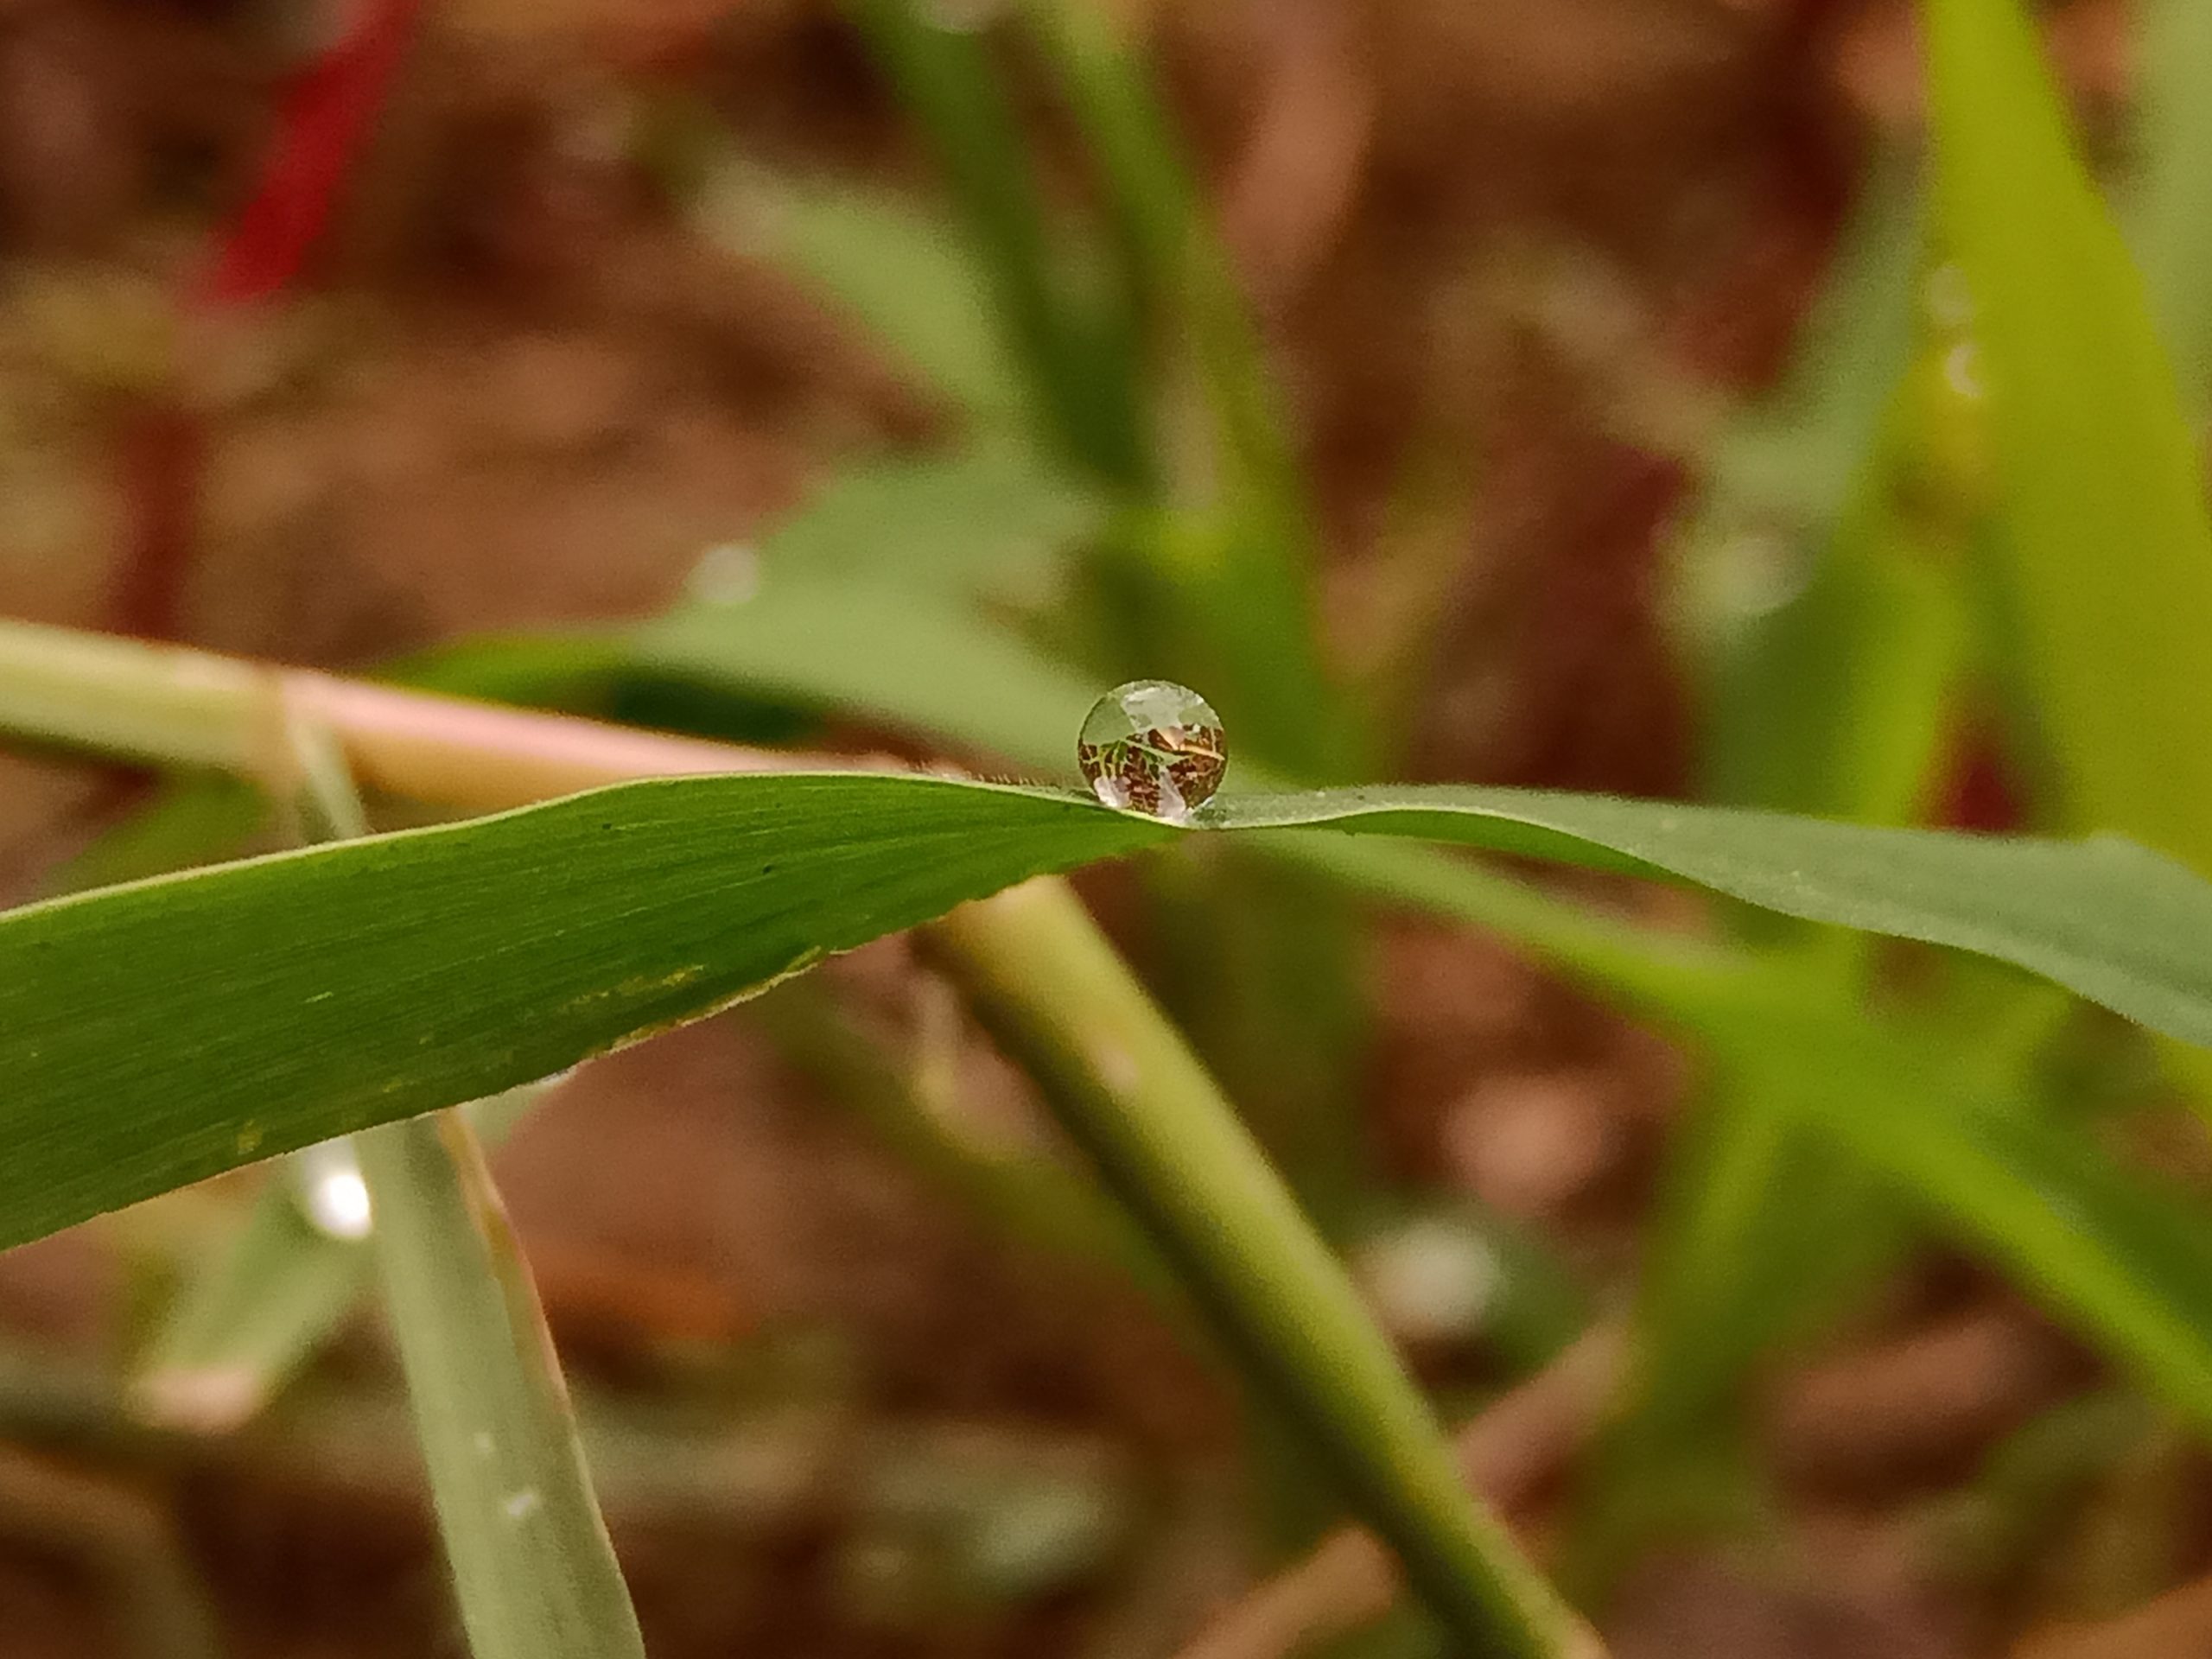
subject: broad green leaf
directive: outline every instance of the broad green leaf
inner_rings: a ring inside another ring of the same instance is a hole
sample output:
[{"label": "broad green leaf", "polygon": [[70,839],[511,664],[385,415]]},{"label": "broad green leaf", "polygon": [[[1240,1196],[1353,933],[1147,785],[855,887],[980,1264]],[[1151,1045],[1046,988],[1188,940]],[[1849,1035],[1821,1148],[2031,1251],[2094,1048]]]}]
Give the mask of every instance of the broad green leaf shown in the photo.
[{"label": "broad green leaf", "polygon": [[2017,0],[1928,0],[1925,10],[1941,233],[1967,280],[2003,489],[1999,608],[2054,785],[2053,817],[2073,827],[2119,831],[2206,870],[2212,861],[2212,677],[2202,673],[2203,641],[2212,635],[2212,529],[2204,512],[2200,458],[2147,310],[2143,287],[2076,152],[2058,98]]},{"label": "broad green leaf", "polygon": [[643,1643],[585,1465],[573,1414],[527,1267],[467,1119],[450,1111],[379,1126],[356,1138],[360,1168],[375,1210],[376,1250],[392,1334],[398,1349],[465,1628],[475,1659],[643,1659]]},{"label": "broad green leaf", "polygon": [[[1129,850],[1173,832],[1065,798],[922,779],[836,776],[785,779],[764,794],[734,779],[626,786],[494,818],[315,849],[29,907],[0,922],[0,1068],[10,1081],[0,1113],[12,1154],[0,1184],[0,1238],[13,1242],[246,1160],[535,1081],[646,1030],[706,1014],[832,951],[908,926],[1038,872]],[[131,1003],[167,1010],[151,1023],[130,1020]],[[113,1112],[87,1116],[86,1100],[112,1100]]]}]

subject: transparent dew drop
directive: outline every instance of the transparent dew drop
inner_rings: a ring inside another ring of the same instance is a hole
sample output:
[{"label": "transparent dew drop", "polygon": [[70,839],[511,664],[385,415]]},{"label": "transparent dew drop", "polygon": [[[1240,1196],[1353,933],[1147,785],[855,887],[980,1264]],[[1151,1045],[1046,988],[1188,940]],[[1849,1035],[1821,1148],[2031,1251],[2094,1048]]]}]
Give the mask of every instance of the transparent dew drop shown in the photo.
[{"label": "transparent dew drop", "polygon": [[1078,766],[1101,802],[1116,810],[1136,810],[1179,824],[1217,791],[1226,766],[1226,748],[1220,718],[1198,693],[1173,682],[1148,680],[1122,685],[1098,700],[1084,723],[1077,743]]}]

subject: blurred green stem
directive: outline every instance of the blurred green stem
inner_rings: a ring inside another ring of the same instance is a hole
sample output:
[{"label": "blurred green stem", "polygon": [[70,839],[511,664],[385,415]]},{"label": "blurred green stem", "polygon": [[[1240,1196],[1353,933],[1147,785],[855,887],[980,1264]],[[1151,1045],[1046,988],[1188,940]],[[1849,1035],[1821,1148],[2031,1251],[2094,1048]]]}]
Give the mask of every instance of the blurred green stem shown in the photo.
[{"label": "blurred green stem", "polygon": [[955,912],[935,930],[984,1014],[1023,1058],[1054,1084],[1071,1131],[1185,1274],[1232,1341],[1280,1394],[1402,1558],[1419,1594],[1472,1652],[1589,1658],[1600,1651],[1594,1637],[1519,1553],[1500,1521],[1478,1508],[1462,1485],[1433,1418],[1362,1307],[1354,1291],[1224,1100],[1063,883],[1036,881]]}]

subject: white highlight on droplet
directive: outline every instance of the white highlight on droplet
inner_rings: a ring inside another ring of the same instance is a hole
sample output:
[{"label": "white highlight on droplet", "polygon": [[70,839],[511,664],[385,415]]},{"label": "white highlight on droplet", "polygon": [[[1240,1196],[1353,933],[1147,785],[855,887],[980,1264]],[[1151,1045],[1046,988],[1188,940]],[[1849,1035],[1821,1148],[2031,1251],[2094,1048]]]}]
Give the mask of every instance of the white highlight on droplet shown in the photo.
[{"label": "white highlight on droplet", "polygon": [[307,1147],[296,1155],[296,1170],[300,1205],[310,1224],[328,1237],[348,1242],[365,1238],[372,1231],[373,1217],[370,1195],[349,1141],[341,1138]]},{"label": "white highlight on droplet", "polygon": [[543,1506],[543,1498],[538,1490],[533,1487],[521,1489],[504,1497],[501,1503],[502,1511],[510,1522],[520,1522]]}]

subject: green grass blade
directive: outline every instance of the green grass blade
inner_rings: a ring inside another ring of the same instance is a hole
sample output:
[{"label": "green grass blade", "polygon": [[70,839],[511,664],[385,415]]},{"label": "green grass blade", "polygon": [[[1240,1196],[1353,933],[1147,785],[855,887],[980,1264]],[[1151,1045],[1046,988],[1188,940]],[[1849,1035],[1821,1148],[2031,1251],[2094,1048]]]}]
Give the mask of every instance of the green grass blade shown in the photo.
[{"label": "green grass blade", "polygon": [[[0,1236],[11,1242],[238,1163],[538,1079],[651,1028],[707,1014],[833,951],[917,923],[1033,874],[1131,849],[1173,833],[1078,801],[910,778],[780,779],[764,794],[733,779],[633,785],[492,819],[315,849],[19,910],[0,923],[0,1071],[10,1158],[0,1181]],[[166,1011],[125,1038],[129,1006]]]},{"label": "green grass blade", "polygon": [[1087,146],[1119,238],[1127,283],[1146,310],[1169,327],[1194,366],[1210,431],[1205,461],[1160,492],[1166,505],[1190,512],[1139,543],[1158,581],[1197,634],[1191,649],[1219,663],[1216,696],[1257,748],[1281,767],[1330,778],[1349,771],[1351,739],[1321,660],[1311,588],[1314,540],[1302,468],[1258,331],[1142,60],[1122,41],[1108,10],[1084,0],[1028,0],[1021,10]]},{"label": "green grass blade", "polygon": [[1065,775],[1073,770],[1075,734],[1101,689],[1096,679],[1043,656],[961,601],[885,585],[820,581],[770,570],[753,597],[742,604],[685,607],[632,632],[623,646],[626,662],[645,671],[683,674],[727,690],[779,695],[804,706],[862,714],[898,732],[939,737],[976,754],[996,756],[1036,772]]},{"label": "green grass blade", "polygon": [[[1885,823],[1909,823],[1923,797],[1966,658],[1967,632],[1949,524],[1905,506],[1906,446],[1927,422],[1905,372],[1914,333],[1920,245],[1916,180],[1894,164],[1876,169],[1780,385],[1732,421],[1675,560],[1687,589],[1707,794],[1724,803]],[[1756,1512],[1741,1420],[1746,1380],[1761,1359],[1830,1313],[1842,1288],[1888,1262],[1902,1233],[1895,1197],[1861,1161],[1839,1158],[1796,1103],[1795,1055],[1780,1046],[1756,1077],[1732,1066],[1707,1077],[1683,1131],[1670,1139],[1661,1199],[1647,1227],[1634,1337],[1637,1360],[1579,1492],[1567,1572],[1586,1602],[1601,1595],[1633,1551],[1656,1535]],[[1813,945],[1841,1004],[1855,994],[1872,953],[1866,937],[1837,933]],[[1763,912],[1742,909],[1730,918],[1751,938],[1807,933]]]},{"label": "green grass blade", "polygon": [[1969,288],[2003,493],[1999,609],[2050,772],[2052,817],[2077,827],[2114,830],[2207,870],[2212,861],[2212,678],[2202,672],[2203,641],[2212,635],[2212,530],[2203,505],[2200,458],[2148,312],[2142,283],[2077,155],[2029,23],[2014,0],[1928,0],[1925,11],[1942,232]]},{"label": "green grass blade", "polygon": [[1103,529],[1107,504],[1064,468],[1012,440],[994,440],[944,456],[877,461],[849,468],[831,479],[759,543],[758,556],[764,581],[779,575],[964,594],[1048,583],[1063,556]]},{"label": "green grass blade", "polygon": [[2115,1163],[2088,1135],[2004,1100],[1959,1071],[1950,1055],[1865,1021],[1755,995],[1745,1000],[1745,1028],[1754,1065],[1780,1036],[1797,1045],[1796,1092],[1815,1122],[1916,1197],[1937,1227],[1964,1235],[2090,1329],[2204,1429],[2212,1423],[2212,1239],[2197,1205]]},{"label": "green grass blade", "polygon": [[467,1119],[448,1112],[380,1127],[357,1137],[357,1151],[376,1214],[377,1252],[391,1327],[401,1356],[464,1624],[474,1659],[643,1659],[643,1643],[582,1459],[574,1418],[528,1272]]},{"label": "green grass blade", "polygon": [[1777,633],[1797,633],[1840,610],[1847,626],[1849,591],[1825,594],[1819,588],[1854,499],[1867,493],[1870,464],[1880,458],[1882,429],[1912,350],[1916,271],[1922,239],[1917,189],[1894,163],[1875,169],[1782,380],[1731,420],[1713,448],[1700,497],[1669,548],[1670,622],[1700,696],[1703,757],[1707,773],[1731,803],[1784,806],[1767,772],[1780,759],[1769,753],[1767,702],[1778,694],[1796,705],[1840,694],[1831,673],[1786,676],[1787,646],[1767,643]]},{"label": "green grass blade", "polygon": [[[489,818],[274,856],[31,906],[0,916],[0,1123],[12,1153],[0,1176],[0,1240],[17,1241],[260,1156],[517,1086],[655,1028],[706,1014],[815,961],[1029,878],[1151,847],[1185,832],[1060,793],[919,777],[824,773],[687,779],[623,785]],[[2186,1041],[2212,1042],[2212,885],[2117,840],[2074,843],[1869,829],[1770,815],[1535,791],[1409,787],[1240,799],[1204,816],[1216,829],[1343,830],[1448,840],[1495,850],[1675,876],[1789,914],[1957,947],[2014,963]]]}]

